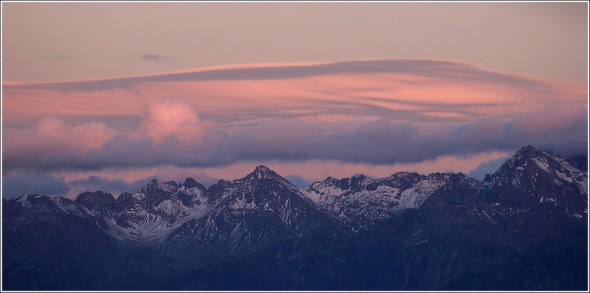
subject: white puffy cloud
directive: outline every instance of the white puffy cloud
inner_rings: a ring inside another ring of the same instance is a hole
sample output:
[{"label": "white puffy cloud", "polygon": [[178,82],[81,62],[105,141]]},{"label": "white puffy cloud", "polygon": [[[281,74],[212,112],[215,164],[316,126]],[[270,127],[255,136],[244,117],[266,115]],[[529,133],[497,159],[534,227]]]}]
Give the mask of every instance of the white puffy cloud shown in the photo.
[{"label": "white puffy cloud", "polygon": [[198,116],[191,106],[187,103],[179,100],[169,99],[155,99],[147,102],[144,108],[143,119],[140,128],[141,133],[150,137],[157,142],[161,142],[168,137],[173,136],[184,142],[197,140],[205,134],[205,128]]}]

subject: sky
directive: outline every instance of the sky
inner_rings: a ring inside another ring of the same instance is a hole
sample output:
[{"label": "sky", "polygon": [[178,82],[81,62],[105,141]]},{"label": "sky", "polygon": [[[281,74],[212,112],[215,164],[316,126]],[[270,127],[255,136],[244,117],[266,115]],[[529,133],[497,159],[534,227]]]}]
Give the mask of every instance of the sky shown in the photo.
[{"label": "sky", "polygon": [[99,189],[113,193],[132,192],[152,179],[180,181],[189,176],[209,186],[221,178],[230,180],[242,177],[262,163],[300,186],[329,177],[346,177],[361,173],[375,177],[384,177],[400,171],[431,172],[461,172],[479,177],[491,172],[520,147],[531,144],[565,157],[588,153],[588,4],[583,2],[553,3],[202,3],[2,3],[2,197],[13,197],[28,193],[74,197],[82,191]]}]

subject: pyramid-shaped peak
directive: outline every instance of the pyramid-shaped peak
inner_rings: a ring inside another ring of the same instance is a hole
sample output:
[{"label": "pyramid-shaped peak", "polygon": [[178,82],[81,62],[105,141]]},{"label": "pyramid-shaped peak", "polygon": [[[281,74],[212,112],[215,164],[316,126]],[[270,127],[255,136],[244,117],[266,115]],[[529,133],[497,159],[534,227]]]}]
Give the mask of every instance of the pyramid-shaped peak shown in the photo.
[{"label": "pyramid-shaped peak", "polygon": [[515,155],[515,157],[524,157],[537,156],[542,154],[545,153],[537,149],[531,145],[527,145],[529,146],[522,147]]},{"label": "pyramid-shaped peak", "polygon": [[548,168],[547,163],[549,161],[554,161],[557,159],[549,154],[530,145],[522,148],[516,152],[517,153],[504,164],[506,164],[513,168],[529,164],[528,161],[534,162],[542,169]]},{"label": "pyramid-shaped peak", "polygon": [[281,176],[271,169],[263,165],[260,165],[256,167],[254,171],[246,176],[246,178],[251,179],[275,179],[284,180]]},{"label": "pyramid-shaped peak", "polygon": [[269,168],[263,165],[260,165],[256,167],[252,174],[256,174],[274,176],[278,176],[278,174]]},{"label": "pyramid-shaped peak", "polygon": [[489,182],[494,182],[499,178],[510,176],[520,176],[534,174],[547,173],[551,174],[555,173],[555,170],[562,170],[558,172],[564,173],[568,173],[562,169],[565,167],[560,164],[560,159],[553,156],[530,145],[528,145],[519,150],[498,169],[495,173],[490,176],[486,176],[484,181]]},{"label": "pyramid-shaped peak", "polygon": [[197,181],[190,177],[187,177],[181,185],[182,186],[186,188],[190,188],[199,187],[200,185]]},{"label": "pyramid-shaped peak", "polygon": [[263,165],[260,165],[255,168],[254,172],[270,172],[274,173],[274,171],[267,167]]},{"label": "pyramid-shaped peak", "polygon": [[522,146],[521,151],[537,151],[537,150],[534,146],[530,145],[528,145],[523,147]]},{"label": "pyramid-shaped peak", "polygon": [[551,158],[551,156],[544,152],[539,150],[532,146],[528,145],[520,149],[509,159],[501,166],[499,170],[506,169],[512,169],[518,167],[522,165],[526,165],[530,159],[540,158],[544,157]]}]

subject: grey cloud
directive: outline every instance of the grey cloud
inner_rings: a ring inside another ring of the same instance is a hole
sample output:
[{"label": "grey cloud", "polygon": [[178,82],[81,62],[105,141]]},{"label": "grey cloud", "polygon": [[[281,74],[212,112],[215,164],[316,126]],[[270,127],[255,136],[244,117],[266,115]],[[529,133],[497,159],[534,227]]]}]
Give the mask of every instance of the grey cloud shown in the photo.
[{"label": "grey cloud", "polygon": [[467,173],[466,175],[475,178],[479,180],[483,180],[484,179],[486,174],[492,174],[497,171],[502,164],[508,159],[511,157],[502,157],[500,158],[494,159],[483,163],[481,164],[475,169]]},{"label": "grey cloud", "polygon": [[2,198],[14,198],[26,194],[55,195],[66,195],[70,189],[63,178],[46,173],[42,173],[33,171],[15,170],[9,173],[5,171],[2,181]]},{"label": "grey cloud", "polygon": [[16,170],[4,175],[2,185],[2,198],[15,198],[27,194],[35,194],[51,196],[67,196],[71,191],[79,192],[100,190],[111,193],[116,197],[123,192],[134,192],[155,178],[153,176],[128,183],[121,179],[107,179],[93,175],[87,178],[68,181],[61,177],[57,177],[49,173],[34,171]]},{"label": "grey cloud", "polygon": [[[320,132],[302,124],[284,125],[282,132],[274,126],[262,126],[231,135],[222,146],[225,152],[233,154],[238,158],[253,161],[259,160],[280,159],[294,161],[312,159],[329,159],[350,162],[384,164],[417,162],[433,159],[445,155],[461,155],[474,154],[487,151],[509,151],[530,144],[546,149],[551,149],[563,156],[587,153],[587,110],[579,107],[550,107],[515,117],[510,120],[504,120],[498,117],[484,117],[473,122],[458,124],[415,124],[395,122],[389,119],[381,119],[359,125],[353,130],[330,133]],[[538,123],[542,119],[544,126]]]},{"label": "grey cloud", "polygon": [[313,182],[305,179],[305,178],[302,177],[297,175],[288,175],[284,177],[286,179],[294,185],[301,188],[306,188],[310,186]]},{"label": "grey cloud", "polygon": [[79,179],[67,182],[67,183],[72,189],[88,191],[95,191],[100,190],[105,192],[112,193],[115,197],[124,192],[129,192],[131,193],[137,191],[141,187],[148,183],[153,179],[157,179],[154,177],[150,177],[142,179],[129,183],[121,179],[107,179],[100,177],[92,175],[87,178],[83,179]]},{"label": "grey cloud", "polygon": [[222,165],[231,163],[228,157],[215,150],[219,139],[223,139],[224,133],[210,133],[199,142],[194,142],[191,144],[185,144],[174,137],[169,137],[158,143],[151,139],[145,137],[138,139],[133,138],[123,135],[118,136],[105,144],[103,148],[86,153],[82,159],[64,163],[63,167],[68,168],[79,166],[90,169],[98,169],[111,166],[114,167],[143,167],[163,165],[171,165],[184,167],[199,166],[207,166]]},{"label": "grey cloud", "polygon": [[472,122],[456,123],[433,123],[427,124],[400,122],[386,118],[361,123],[349,130],[330,130],[331,122],[308,123],[299,121],[277,122],[262,122],[258,125],[234,129],[230,132],[210,132],[201,139],[186,143],[170,137],[158,143],[146,137],[139,138],[121,135],[112,138],[101,148],[78,154],[71,154],[67,152],[40,153],[27,153],[28,160],[10,160],[24,156],[17,147],[11,148],[11,153],[5,153],[4,169],[33,168],[51,170],[60,169],[81,170],[121,167],[142,167],[166,165],[190,167],[222,166],[241,161],[266,161],[270,160],[299,161],[314,159],[323,159],[357,163],[384,164],[420,162],[446,155],[467,155],[490,151],[511,151],[530,144],[540,148],[553,150],[557,154],[568,157],[577,154],[587,154],[588,113],[585,107],[564,105],[548,107],[507,119],[491,116],[481,118]]},{"label": "grey cloud", "polygon": [[144,61],[148,61],[155,62],[165,61],[167,58],[162,55],[149,53],[145,53],[143,54],[139,54],[140,59]]},{"label": "grey cloud", "polygon": [[[476,67],[466,63],[424,59],[401,59],[394,60],[351,61],[303,66],[290,66],[251,68],[240,68],[224,69],[146,76],[75,82],[26,85],[26,89],[41,88],[61,90],[67,92],[77,90],[85,91],[102,90],[117,88],[129,88],[136,84],[152,82],[192,81],[233,80],[264,80],[291,79],[336,74],[400,73],[439,78],[448,80],[473,81],[487,82],[530,89],[534,93],[552,90],[544,84],[514,75],[496,72]],[[142,58],[146,57],[151,61],[159,60],[161,56],[153,54],[142,54]],[[9,85],[5,88],[21,88],[23,86]]]}]

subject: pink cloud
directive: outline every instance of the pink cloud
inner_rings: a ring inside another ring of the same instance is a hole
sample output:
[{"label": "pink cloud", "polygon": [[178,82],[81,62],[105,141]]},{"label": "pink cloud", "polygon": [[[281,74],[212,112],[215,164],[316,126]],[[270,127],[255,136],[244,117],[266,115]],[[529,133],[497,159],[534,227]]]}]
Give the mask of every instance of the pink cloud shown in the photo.
[{"label": "pink cloud", "polygon": [[[197,151],[205,151],[209,148],[218,144],[219,140],[215,134],[208,134],[209,129],[213,127],[214,123],[207,121],[202,121],[190,105],[181,101],[170,99],[155,99],[147,102],[144,108],[143,120],[135,130],[125,132],[110,128],[105,123],[97,122],[92,122],[77,124],[71,124],[54,117],[45,117],[30,127],[24,128],[4,127],[3,135],[4,145],[3,152],[5,160],[3,166],[5,170],[9,171],[16,167],[49,169],[70,168],[77,164],[82,164],[98,160],[95,155],[115,148],[113,156],[127,154],[128,159],[135,156],[144,144],[162,151],[171,144],[184,152]],[[122,158],[107,158],[112,162],[121,161]],[[124,140],[124,146],[118,143]],[[156,160],[161,161],[157,156]]]},{"label": "pink cloud", "polygon": [[155,99],[147,102],[144,108],[143,120],[140,126],[140,132],[152,138],[157,142],[160,142],[167,137],[174,136],[184,142],[201,139],[206,130],[201,120],[189,104],[182,101],[170,99]]},{"label": "pink cloud", "polygon": [[443,121],[463,121],[491,114],[512,115],[536,109],[550,103],[560,102],[586,104],[586,83],[543,79],[488,70],[460,62],[433,60],[372,60],[356,62],[264,65],[250,65],[192,70],[166,74],[91,81],[78,81],[54,83],[3,83],[4,96],[5,124],[29,123],[50,115],[62,118],[71,117],[92,117],[120,115],[141,115],[141,108],[148,100],[169,97],[186,102],[206,117],[222,117],[236,121],[263,116],[270,117],[339,117],[336,115],[352,115],[359,117],[369,115],[395,115],[400,112],[409,113],[403,119],[420,122],[429,117]]},{"label": "pink cloud", "polygon": [[356,119],[345,121],[312,121],[264,119],[253,120],[250,124],[236,125],[227,130],[205,127],[189,107],[181,103],[166,100],[149,103],[146,107],[146,115],[138,130],[130,133],[118,133],[100,123],[89,123],[72,126],[54,118],[45,120],[30,129],[20,130],[8,128],[4,136],[8,143],[4,150],[6,168],[78,169],[129,168],[168,165],[183,167],[200,167],[223,166],[242,161],[256,162],[274,160],[286,161],[333,160],[350,163],[380,164],[413,163],[431,160],[444,156],[468,155],[492,151],[508,151],[530,144],[551,149],[559,153],[570,155],[585,151],[587,144],[587,113],[584,108],[574,105],[544,108],[512,117],[487,116],[470,122],[441,124],[431,123],[411,123],[384,118]]},{"label": "pink cloud", "polygon": [[[236,67],[107,80],[36,84],[4,83],[3,109],[4,171],[9,172],[24,170],[42,170],[61,173],[68,182],[78,173],[82,182],[97,174],[122,186],[118,179],[128,182],[158,174],[164,178],[181,176],[187,170],[206,178],[237,178],[257,165],[263,163],[285,175],[299,175],[307,179],[335,176],[349,176],[353,171],[375,176],[385,176],[396,170],[465,170],[477,168],[477,164],[529,144],[570,155],[587,151],[587,93],[585,83],[541,79],[486,70],[462,63],[427,60],[375,61],[326,64]],[[110,121],[121,116],[137,119],[124,129],[115,127]],[[459,166],[463,158],[471,164]],[[106,177],[109,173],[122,175],[118,177]]]},{"label": "pink cloud", "polygon": [[77,125],[70,125],[55,117],[47,117],[28,128],[22,129],[5,128],[3,132],[3,143],[4,164],[8,166],[15,165],[28,165],[33,166],[38,163],[44,163],[52,161],[59,161],[69,157],[80,157],[86,152],[93,149],[100,149],[103,145],[117,134],[117,131],[109,128],[103,123],[94,122]]}]

